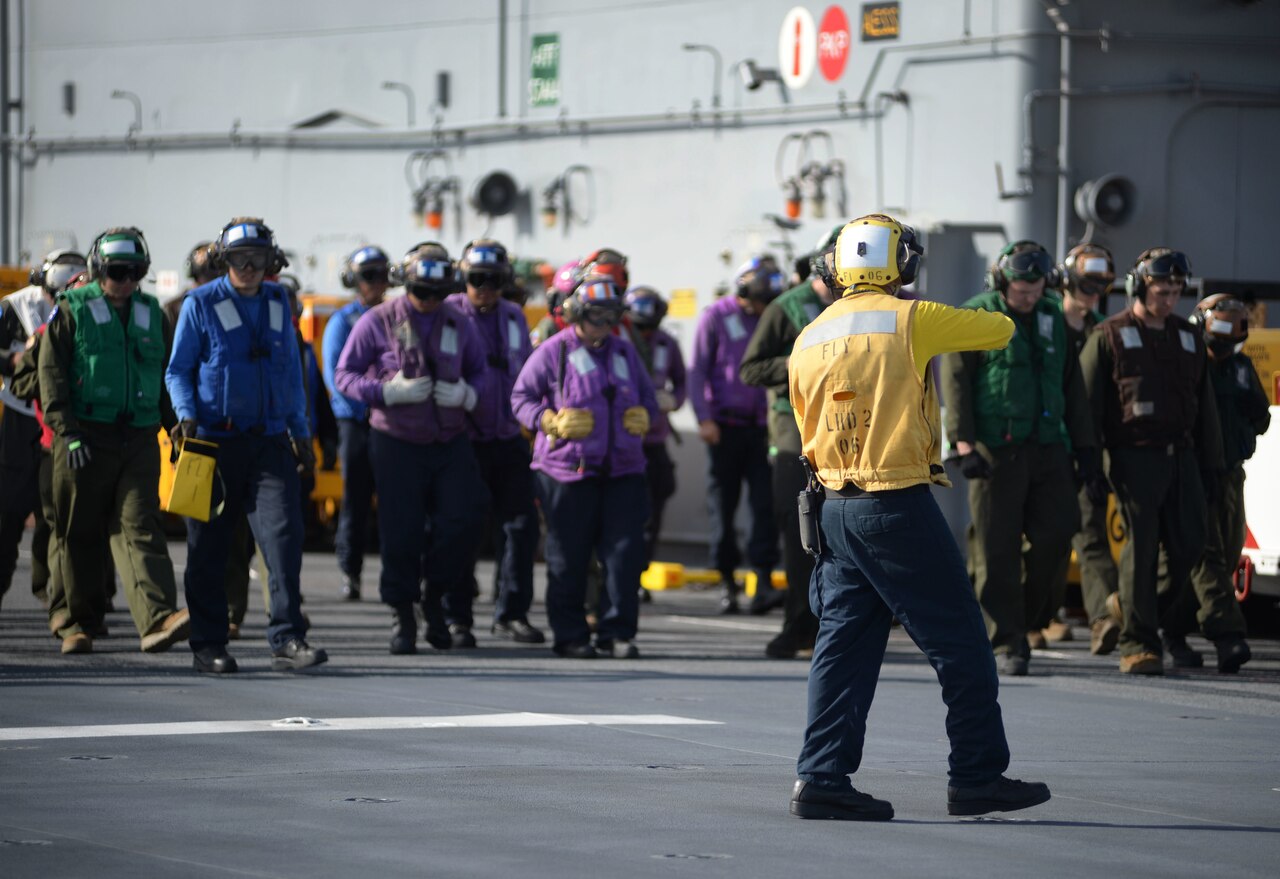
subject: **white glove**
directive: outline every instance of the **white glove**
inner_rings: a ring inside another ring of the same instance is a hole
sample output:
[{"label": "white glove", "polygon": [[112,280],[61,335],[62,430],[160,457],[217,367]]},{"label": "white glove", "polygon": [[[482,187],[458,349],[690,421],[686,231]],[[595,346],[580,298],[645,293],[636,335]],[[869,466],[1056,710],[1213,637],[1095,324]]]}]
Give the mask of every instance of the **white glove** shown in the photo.
[{"label": "white glove", "polygon": [[674,411],[677,407],[676,399],[673,393],[664,389],[659,389],[655,391],[656,401],[660,410],[664,413]]},{"label": "white glove", "polygon": [[384,402],[389,406],[424,402],[432,396],[433,382],[430,376],[424,376],[417,378],[406,378],[401,370],[382,386]]},{"label": "white glove", "polygon": [[445,408],[462,408],[470,413],[478,403],[478,397],[476,390],[465,381],[461,379],[455,382],[436,382],[434,390],[434,399],[438,406]]}]

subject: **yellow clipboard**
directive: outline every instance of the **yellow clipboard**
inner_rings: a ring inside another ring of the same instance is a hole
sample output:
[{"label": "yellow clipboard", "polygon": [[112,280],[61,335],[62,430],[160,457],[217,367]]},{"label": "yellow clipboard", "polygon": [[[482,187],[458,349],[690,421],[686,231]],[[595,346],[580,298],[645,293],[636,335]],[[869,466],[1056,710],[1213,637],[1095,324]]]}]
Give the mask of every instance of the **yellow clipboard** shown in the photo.
[{"label": "yellow clipboard", "polygon": [[182,442],[170,493],[165,506],[168,512],[206,522],[212,517],[212,491],[216,470],[218,444],[207,441],[188,437]]}]

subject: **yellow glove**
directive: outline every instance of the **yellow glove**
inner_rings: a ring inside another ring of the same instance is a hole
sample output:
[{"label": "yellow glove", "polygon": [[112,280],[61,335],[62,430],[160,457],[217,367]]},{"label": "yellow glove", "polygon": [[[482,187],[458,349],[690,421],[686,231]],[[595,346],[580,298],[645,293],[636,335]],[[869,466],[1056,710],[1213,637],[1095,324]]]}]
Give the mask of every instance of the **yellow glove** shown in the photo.
[{"label": "yellow glove", "polygon": [[580,439],[590,434],[594,427],[594,418],[590,410],[573,408],[566,408],[557,412],[550,410],[545,411],[540,420],[540,425],[544,433],[551,439]]},{"label": "yellow glove", "polygon": [[646,408],[642,406],[633,406],[625,410],[623,414],[623,427],[629,433],[635,436],[644,436],[650,430],[650,417]]}]

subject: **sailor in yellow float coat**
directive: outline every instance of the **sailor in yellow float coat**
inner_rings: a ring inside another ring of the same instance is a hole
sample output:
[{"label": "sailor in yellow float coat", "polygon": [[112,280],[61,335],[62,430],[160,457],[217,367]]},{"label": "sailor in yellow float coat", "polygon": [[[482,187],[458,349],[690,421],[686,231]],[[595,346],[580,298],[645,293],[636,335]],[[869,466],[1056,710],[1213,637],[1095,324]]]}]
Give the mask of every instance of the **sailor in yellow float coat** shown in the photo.
[{"label": "sailor in yellow float coat", "polygon": [[790,811],[798,817],[889,820],[893,806],[852,789],[848,776],[859,769],[866,723],[893,617],[899,620],[936,670],[948,709],[946,728],[951,742],[948,813],[967,815],[1024,808],[1049,800],[1048,786],[1004,779],[1009,753],[997,698],[998,680],[983,618],[955,541],[930,492],[929,484],[950,485],[942,469],[939,406],[929,359],[947,351],[995,349],[1007,344],[1015,327],[1005,315],[896,298],[899,287],[915,279],[922,251],[912,230],[881,214],[849,222],[823,260],[824,282],[844,295],[799,335],[789,363],[790,394],[806,458],[826,494],[821,513],[822,547],[810,586],[810,602],[820,624],[810,675],[808,719]]}]

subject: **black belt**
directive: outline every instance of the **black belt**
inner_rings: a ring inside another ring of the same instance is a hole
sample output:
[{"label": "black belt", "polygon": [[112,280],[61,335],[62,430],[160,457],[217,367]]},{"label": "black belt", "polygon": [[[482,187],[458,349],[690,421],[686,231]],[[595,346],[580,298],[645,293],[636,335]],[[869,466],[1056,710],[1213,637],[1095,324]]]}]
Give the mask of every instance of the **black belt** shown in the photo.
[{"label": "black belt", "polygon": [[870,491],[860,488],[852,483],[847,483],[841,488],[837,490],[823,485],[826,499],[835,500],[891,496],[908,492],[927,491],[929,486],[923,483],[900,489],[894,489],[875,491]]}]

